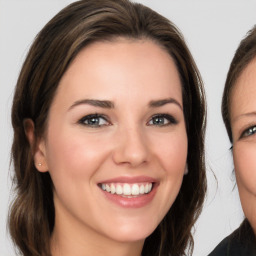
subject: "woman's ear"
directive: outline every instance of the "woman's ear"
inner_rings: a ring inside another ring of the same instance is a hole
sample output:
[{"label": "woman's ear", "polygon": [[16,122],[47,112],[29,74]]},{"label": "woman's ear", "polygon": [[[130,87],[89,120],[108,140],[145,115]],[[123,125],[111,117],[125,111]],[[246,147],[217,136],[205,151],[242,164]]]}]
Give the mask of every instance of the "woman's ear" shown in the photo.
[{"label": "woman's ear", "polygon": [[34,160],[34,164],[36,168],[39,172],[46,172],[48,171],[48,167],[46,159],[46,155],[45,140],[42,138],[36,138],[35,134],[35,130],[34,123],[32,119],[25,119],[23,122],[24,130],[27,138],[30,145],[31,150],[33,155]]}]

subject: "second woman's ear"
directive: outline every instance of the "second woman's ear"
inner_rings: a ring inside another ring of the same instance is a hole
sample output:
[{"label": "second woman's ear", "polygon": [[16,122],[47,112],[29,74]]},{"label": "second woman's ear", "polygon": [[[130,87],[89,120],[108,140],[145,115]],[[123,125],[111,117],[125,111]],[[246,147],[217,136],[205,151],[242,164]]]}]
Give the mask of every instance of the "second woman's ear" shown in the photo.
[{"label": "second woman's ear", "polygon": [[35,128],[34,123],[32,119],[26,119],[23,121],[23,125],[26,136],[30,145],[31,151],[33,155],[34,160],[34,164],[36,168],[39,172],[46,172],[48,171],[48,167],[46,159],[46,157],[45,142],[43,138],[36,138],[35,133]]}]

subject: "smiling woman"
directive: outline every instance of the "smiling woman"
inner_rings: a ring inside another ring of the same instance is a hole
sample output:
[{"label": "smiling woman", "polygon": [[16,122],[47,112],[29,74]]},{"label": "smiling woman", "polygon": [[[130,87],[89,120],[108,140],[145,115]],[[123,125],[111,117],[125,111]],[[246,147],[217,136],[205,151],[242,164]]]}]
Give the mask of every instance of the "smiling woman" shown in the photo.
[{"label": "smiling woman", "polygon": [[39,34],[29,52],[17,83],[12,112],[12,120],[14,129],[13,158],[15,168],[17,195],[11,209],[10,220],[10,231],[14,241],[23,255],[112,255],[144,255],[184,255],[185,249],[193,247],[191,229],[201,210],[206,188],[205,178],[204,149],[205,114],[204,95],[200,75],[179,31],[167,20],[147,7],[124,0],[115,1],[109,0],[92,1],[88,0],[71,4],[54,17]]},{"label": "smiling woman", "polygon": [[236,52],[229,69],[223,95],[222,104],[222,111],[223,117],[232,147],[235,172],[239,194],[243,210],[246,218],[239,228],[221,242],[209,256],[217,256],[256,255],[256,185],[256,163],[255,159],[256,151],[256,103],[255,99],[256,95],[256,26],[248,34],[246,38],[242,40]]}]

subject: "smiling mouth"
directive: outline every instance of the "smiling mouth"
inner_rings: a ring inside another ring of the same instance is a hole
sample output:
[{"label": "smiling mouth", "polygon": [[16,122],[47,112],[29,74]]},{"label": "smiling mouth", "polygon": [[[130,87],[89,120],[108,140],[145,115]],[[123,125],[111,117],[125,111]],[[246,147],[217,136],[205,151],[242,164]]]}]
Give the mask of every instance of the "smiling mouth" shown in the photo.
[{"label": "smiling mouth", "polygon": [[148,182],[145,182],[141,183],[131,183],[133,184],[127,183],[103,183],[99,184],[99,186],[102,190],[107,192],[111,194],[114,194],[119,195],[125,197],[129,197],[138,196],[150,193],[151,192],[154,185],[154,183]]}]

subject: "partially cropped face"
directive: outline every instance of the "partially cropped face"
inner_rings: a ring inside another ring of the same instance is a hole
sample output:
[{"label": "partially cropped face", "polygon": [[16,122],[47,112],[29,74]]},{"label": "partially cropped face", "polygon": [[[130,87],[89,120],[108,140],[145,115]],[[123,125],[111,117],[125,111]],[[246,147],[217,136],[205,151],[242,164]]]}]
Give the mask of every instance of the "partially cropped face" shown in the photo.
[{"label": "partially cropped face", "polygon": [[[42,156],[42,166],[37,168],[41,171],[49,170],[54,186],[54,200],[56,215],[56,219],[54,232],[66,230],[70,237],[75,237],[79,233],[88,239],[97,237],[121,242],[142,241],[153,232],[172,205],[179,191],[183,178],[186,164],[187,152],[187,137],[183,112],[182,92],[180,79],[174,62],[167,52],[151,41],[132,41],[121,39],[114,42],[98,42],[87,47],[80,52],[62,78],[50,110],[46,137],[39,143]],[[77,236],[78,241],[82,236]]]},{"label": "partially cropped face", "polygon": [[256,59],[254,59],[245,69],[240,76],[231,94],[231,102],[230,106],[231,112],[231,123],[233,139],[233,153],[235,170],[238,188],[243,209],[246,216],[253,227],[256,234]]}]

